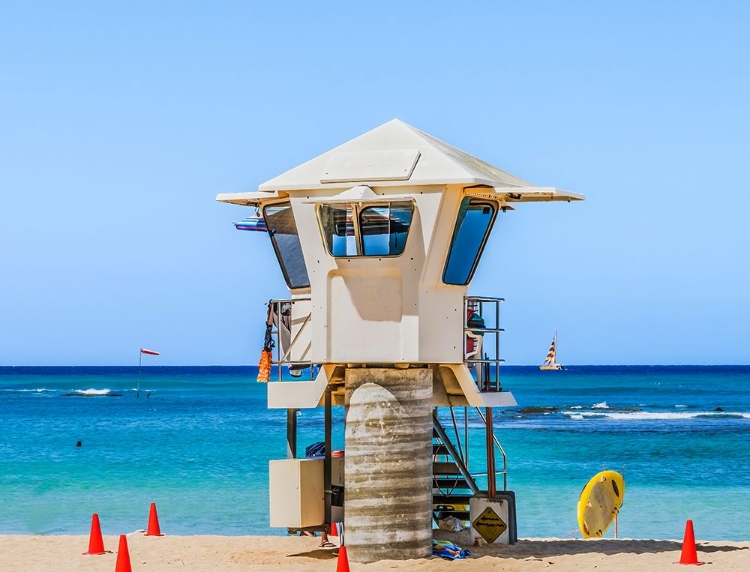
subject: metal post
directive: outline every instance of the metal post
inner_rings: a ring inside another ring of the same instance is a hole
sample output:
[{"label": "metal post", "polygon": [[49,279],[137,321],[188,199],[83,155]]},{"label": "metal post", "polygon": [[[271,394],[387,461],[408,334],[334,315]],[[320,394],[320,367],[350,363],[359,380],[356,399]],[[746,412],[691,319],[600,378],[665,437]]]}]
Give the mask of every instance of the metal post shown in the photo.
[{"label": "metal post", "polygon": [[291,408],[293,409],[287,409],[287,458],[297,458],[297,409]]},{"label": "metal post", "polygon": [[468,409],[465,405],[464,410],[464,441],[465,459],[464,463],[468,471],[469,468],[469,443],[468,438],[469,440],[468,433]]},{"label": "metal post", "polygon": [[142,352],[140,348],[139,350],[139,362],[138,375],[138,379],[136,397],[139,398],[140,388],[141,372]]},{"label": "metal post", "polygon": [[495,334],[495,360],[497,360],[494,365],[495,367],[495,391],[501,391],[500,374],[499,369],[500,361],[500,325],[499,306],[500,302],[496,300],[495,303],[495,324],[494,326],[496,330]]},{"label": "metal post", "polygon": [[324,520],[327,525],[331,523],[332,487],[332,480],[331,469],[332,463],[331,459],[332,437],[332,390],[330,385],[327,385],[325,390],[324,413],[325,437],[324,435],[325,446],[324,469],[324,489],[325,493]]},{"label": "metal post", "polygon": [[492,408],[487,406],[486,411],[486,432],[487,466],[488,490],[488,495],[490,499],[494,499],[496,495],[496,484],[495,463],[494,450],[493,429]]}]

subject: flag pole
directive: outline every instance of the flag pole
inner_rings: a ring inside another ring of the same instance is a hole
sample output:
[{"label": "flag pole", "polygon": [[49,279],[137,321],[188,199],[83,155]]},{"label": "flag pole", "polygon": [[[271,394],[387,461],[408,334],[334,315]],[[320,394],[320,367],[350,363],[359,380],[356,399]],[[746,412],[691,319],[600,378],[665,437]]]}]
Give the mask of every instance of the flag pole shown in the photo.
[{"label": "flag pole", "polygon": [[[141,369],[142,363],[142,355],[145,354],[157,356],[161,353],[149,349],[141,348],[140,347],[139,352],[138,380],[136,394],[137,399],[140,393]],[[149,391],[147,397],[151,396]]]}]

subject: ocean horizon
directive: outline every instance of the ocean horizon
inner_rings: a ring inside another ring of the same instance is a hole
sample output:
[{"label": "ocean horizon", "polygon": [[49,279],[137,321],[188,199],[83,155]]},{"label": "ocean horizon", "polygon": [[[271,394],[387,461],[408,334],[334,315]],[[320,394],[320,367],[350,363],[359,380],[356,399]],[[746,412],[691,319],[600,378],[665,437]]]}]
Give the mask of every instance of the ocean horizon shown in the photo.
[{"label": "ocean horizon", "polygon": [[[280,535],[287,531],[268,527],[268,460],[285,457],[286,411],[266,409],[266,386],[255,381],[257,366],[154,366],[142,367],[139,381],[138,366],[0,366],[0,417],[5,423],[0,439],[0,492],[7,508],[0,515],[0,534],[87,534],[94,511],[99,514],[105,535],[146,528],[150,502],[157,503],[162,530],[168,534]],[[692,519],[699,539],[748,541],[750,526],[743,517],[750,508],[750,451],[746,444],[750,423],[750,365],[570,366],[562,372],[541,372],[537,366],[502,366],[501,383],[519,401],[517,406],[495,410],[495,432],[508,457],[508,488],[516,492],[519,537],[577,538],[576,506],[580,492],[590,477],[604,468],[624,473],[626,490],[618,524],[620,538],[681,539],[686,519]],[[299,411],[299,455],[306,445],[323,440],[322,409]],[[467,423],[473,433],[469,459],[482,459],[482,427],[477,415],[469,408]],[[343,407],[334,407],[334,449],[343,449]],[[483,467],[470,465],[471,472],[481,472]],[[461,420],[464,408],[455,408]]]}]

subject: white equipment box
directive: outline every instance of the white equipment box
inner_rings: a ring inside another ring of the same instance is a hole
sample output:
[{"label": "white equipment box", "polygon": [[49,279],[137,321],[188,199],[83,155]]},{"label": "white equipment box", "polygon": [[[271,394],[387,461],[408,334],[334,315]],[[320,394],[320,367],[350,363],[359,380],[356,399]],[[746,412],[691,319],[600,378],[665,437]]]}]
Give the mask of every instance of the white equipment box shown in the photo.
[{"label": "white equipment box", "polygon": [[324,505],[325,501],[324,484],[324,460],[320,459],[293,459],[273,460],[269,461],[270,523],[270,527],[301,528],[322,525],[324,521]]}]

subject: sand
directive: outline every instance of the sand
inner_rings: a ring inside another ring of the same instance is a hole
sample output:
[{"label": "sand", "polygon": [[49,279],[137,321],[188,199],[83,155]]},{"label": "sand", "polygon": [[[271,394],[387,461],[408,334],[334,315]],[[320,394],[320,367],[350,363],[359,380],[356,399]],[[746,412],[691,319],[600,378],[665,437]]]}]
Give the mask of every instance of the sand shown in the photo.
[{"label": "sand", "polygon": [[[350,562],[351,572],[368,572],[398,570],[415,570],[425,572],[472,570],[524,571],[551,570],[558,572],[587,570],[629,572],[683,569],[672,564],[680,559],[682,541],[615,539],[584,540],[522,539],[515,545],[469,546],[465,533],[452,534],[439,531],[439,535],[471,550],[472,556],[464,560],[448,561],[435,557],[419,560],[391,560],[365,565]],[[336,572],[338,549],[322,549],[318,547],[320,538],[256,536],[231,537],[221,536],[179,536],[145,537],[141,531],[127,534],[132,571],[243,571]],[[114,552],[96,556],[81,554],[88,549],[88,536],[40,536],[0,535],[0,572],[78,571],[94,571],[111,572],[115,570],[119,537],[104,535],[105,548]],[[697,540],[698,560],[706,562],[713,571],[750,570],[750,542],[704,542]]]}]

